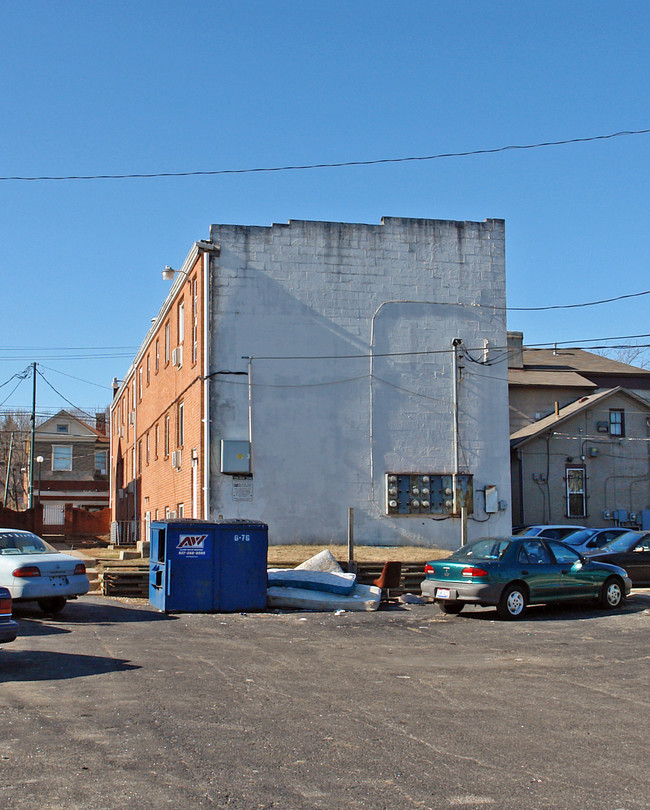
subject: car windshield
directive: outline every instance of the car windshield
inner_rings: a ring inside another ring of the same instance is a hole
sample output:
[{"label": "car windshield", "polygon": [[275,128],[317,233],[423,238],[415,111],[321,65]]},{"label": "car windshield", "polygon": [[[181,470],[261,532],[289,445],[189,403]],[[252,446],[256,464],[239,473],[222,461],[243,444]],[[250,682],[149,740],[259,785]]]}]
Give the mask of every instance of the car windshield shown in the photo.
[{"label": "car windshield", "polygon": [[17,531],[15,532],[4,532],[0,533],[0,555],[34,554],[55,553],[58,551],[36,535],[30,532]]},{"label": "car windshield", "polygon": [[635,532],[626,532],[626,533],[602,546],[601,551],[623,552],[628,550],[635,541],[641,539],[642,534]]},{"label": "car windshield", "polygon": [[584,543],[594,534],[594,530],[582,530],[570,534],[564,537],[562,541],[566,544],[574,546],[580,545]]},{"label": "car windshield", "polygon": [[501,559],[511,544],[511,539],[489,539],[479,540],[458,549],[450,556],[455,559],[467,559],[496,560]]}]

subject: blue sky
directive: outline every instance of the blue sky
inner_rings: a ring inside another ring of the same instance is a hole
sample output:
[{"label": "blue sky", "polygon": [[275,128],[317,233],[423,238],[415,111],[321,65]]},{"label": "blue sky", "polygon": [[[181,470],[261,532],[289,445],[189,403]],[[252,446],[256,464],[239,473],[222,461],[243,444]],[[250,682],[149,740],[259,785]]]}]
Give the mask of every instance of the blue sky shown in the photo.
[{"label": "blue sky", "polygon": [[[475,150],[649,129],[650,5],[646,2],[509,2],[337,0],[199,2],[3,0],[0,11],[0,176],[83,175],[196,171],[391,158]],[[648,190],[650,186],[650,134],[580,144],[431,161],[278,173],[168,179],[0,182],[0,267],[3,279],[0,384],[39,362],[38,410],[77,406],[91,411],[110,402],[110,379],[122,377],[169,289],[160,274],[166,264],[179,267],[194,241],[208,237],[210,223],[260,224],[305,219],[379,223],[382,216],[477,220],[494,217],[506,219],[508,303],[511,307],[549,306],[593,301],[648,290]],[[593,308],[509,313],[508,328],[524,331],[527,345],[648,333],[648,295]],[[31,382],[14,380],[0,388],[0,409],[31,406]]]}]

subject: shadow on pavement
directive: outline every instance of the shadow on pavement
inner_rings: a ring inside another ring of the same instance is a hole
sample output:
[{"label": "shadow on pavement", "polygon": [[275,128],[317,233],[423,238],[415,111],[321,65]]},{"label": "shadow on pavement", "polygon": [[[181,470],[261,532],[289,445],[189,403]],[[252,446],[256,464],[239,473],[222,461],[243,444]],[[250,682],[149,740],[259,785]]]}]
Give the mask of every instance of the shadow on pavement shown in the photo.
[{"label": "shadow on pavement", "polygon": [[141,668],[125,660],[107,657],[43,651],[15,651],[3,650],[0,656],[0,682],[28,682],[54,680],[64,680],[79,677],[134,670]]},{"label": "shadow on pavement", "polygon": [[[19,621],[21,628],[20,635],[44,635],[71,631],[60,626],[92,624],[102,626],[119,623],[173,621],[175,617],[162,613],[146,605],[133,607],[112,601],[88,600],[83,598],[68,602],[60,614],[52,615],[45,614],[35,602],[13,603],[13,617]],[[29,626],[33,628],[32,632],[28,631]]]},{"label": "shadow on pavement", "polygon": [[[548,605],[536,605],[528,607],[523,618],[516,620],[518,624],[533,621],[553,621],[586,620],[618,616],[643,612],[650,608],[650,597],[643,594],[631,594],[622,608],[617,610],[608,610],[577,603],[571,603]],[[502,621],[497,617],[496,608],[476,608],[468,607],[458,617],[474,620],[491,621]]]}]

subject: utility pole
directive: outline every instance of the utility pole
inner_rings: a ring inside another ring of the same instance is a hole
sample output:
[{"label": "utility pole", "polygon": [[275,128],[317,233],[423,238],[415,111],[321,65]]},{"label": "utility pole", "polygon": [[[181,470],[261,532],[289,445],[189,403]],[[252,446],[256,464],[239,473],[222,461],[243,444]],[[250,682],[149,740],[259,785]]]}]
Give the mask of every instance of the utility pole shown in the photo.
[{"label": "utility pole", "polygon": [[36,408],[36,372],[37,362],[32,363],[33,377],[33,391],[31,421],[31,439],[30,448],[29,471],[28,509],[33,507],[34,477],[34,454],[35,432]]},{"label": "utility pole", "polygon": [[3,507],[6,508],[7,504],[9,480],[12,460],[13,446],[14,440],[14,431],[11,432],[10,443],[7,465],[5,485],[4,492]]},{"label": "utility pole", "polygon": [[453,354],[452,359],[453,393],[453,445],[454,449],[453,476],[453,515],[460,515],[460,537],[461,545],[467,545],[467,510],[464,504],[459,507],[458,477],[460,470],[460,449],[459,426],[459,394],[458,390],[459,376],[459,365],[458,360],[459,349],[462,345],[462,339],[455,337],[452,341]]}]

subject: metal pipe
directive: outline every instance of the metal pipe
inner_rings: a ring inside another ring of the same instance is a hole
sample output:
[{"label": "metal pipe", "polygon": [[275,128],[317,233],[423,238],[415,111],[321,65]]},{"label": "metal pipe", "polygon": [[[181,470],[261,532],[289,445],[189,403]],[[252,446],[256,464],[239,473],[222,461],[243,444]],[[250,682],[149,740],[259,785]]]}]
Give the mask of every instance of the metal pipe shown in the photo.
[{"label": "metal pipe", "polygon": [[204,430],[203,441],[203,497],[204,503],[203,507],[204,517],[206,521],[210,519],[211,496],[210,489],[211,455],[210,387],[210,302],[211,294],[210,253],[206,251],[203,258],[203,367],[204,375],[203,406],[203,426]]}]

